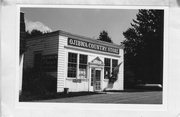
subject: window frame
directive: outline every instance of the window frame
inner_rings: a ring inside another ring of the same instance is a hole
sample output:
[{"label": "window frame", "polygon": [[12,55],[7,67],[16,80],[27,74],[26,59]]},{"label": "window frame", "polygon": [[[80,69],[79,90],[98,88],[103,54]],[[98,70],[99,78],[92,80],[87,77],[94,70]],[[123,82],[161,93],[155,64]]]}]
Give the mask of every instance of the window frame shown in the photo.
[{"label": "window frame", "polygon": [[[109,79],[109,78],[111,75],[111,58],[104,58],[104,79],[108,79]],[[110,69],[109,70],[109,74],[107,78],[106,78],[105,71],[106,73],[106,68]],[[106,59],[109,59],[109,63],[110,62],[108,66],[106,66]]]},{"label": "window frame", "polygon": [[[88,70],[87,72],[88,68],[87,70],[88,64],[88,55],[84,54],[81,54],[80,52],[79,57],[78,70],[78,78],[80,78],[80,73],[79,75],[80,68],[81,70],[80,65],[86,66],[86,74],[84,78],[81,78],[82,79],[87,79],[87,74]],[[86,56],[86,63],[81,63],[81,56]]]},{"label": "window frame", "polygon": [[[83,53],[74,52],[70,51],[67,51],[67,59],[68,57],[67,62],[67,71],[65,72],[67,72],[66,76],[67,74],[66,78],[69,79],[87,79],[87,76],[88,72],[87,74],[88,70],[88,55]],[[76,75],[77,76],[73,77],[68,76],[68,75],[69,69],[68,71],[69,67],[69,63],[72,63],[73,65],[73,62],[69,62],[69,53],[72,53],[77,55],[76,58]],[[80,65],[86,65],[86,77],[84,78],[80,78],[79,73],[79,69]],[[80,64],[80,55],[84,55],[87,56],[87,63],[85,64]]]},{"label": "window frame", "polygon": [[[104,79],[109,79],[112,75],[111,72],[112,74],[113,68],[115,68],[118,64],[119,60],[114,58],[106,58],[105,56],[104,60]],[[108,77],[110,77],[108,78],[106,78],[105,71],[106,73],[106,68],[107,68],[111,69],[108,71],[110,72]],[[108,66],[106,66],[106,60],[105,59],[109,59],[110,60],[110,64],[108,68]],[[113,66],[113,60],[117,60],[117,65],[115,66]],[[118,76],[117,74],[116,79]]]},{"label": "window frame", "polygon": [[[71,79],[77,78],[77,74],[78,68],[77,70],[78,62],[78,54],[74,52],[68,52],[68,56],[67,59],[68,57],[67,64],[67,77]],[[69,76],[69,64],[73,64],[77,66],[75,66],[76,70],[75,73],[76,71],[75,75],[76,74],[74,78],[74,76],[70,77],[72,76]],[[69,54],[75,54],[76,56],[76,63],[74,62],[69,62]]]},{"label": "window frame", "polygon": [[[113,73],[113,69],[117,66],[119,61],[117,60],[119,59],[112,59],[112,68],[111,69]],[[113,60],[117,61],[117,65],[113,66]],[[117,78],[118,77],[118,73],[116,77]]]}]

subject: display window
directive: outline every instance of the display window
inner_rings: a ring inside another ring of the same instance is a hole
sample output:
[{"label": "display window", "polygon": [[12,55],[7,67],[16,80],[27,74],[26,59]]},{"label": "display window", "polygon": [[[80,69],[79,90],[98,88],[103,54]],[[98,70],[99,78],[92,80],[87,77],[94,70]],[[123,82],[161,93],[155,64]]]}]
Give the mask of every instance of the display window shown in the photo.
[{"label": "display window", "polygon": [[84,55],[80,54],[79,57],[79,78],[87,78],[87,55]]},{"label": "display window", "polygon": [[104,61],[104,79],[109,79],[110,78],[111,66],[111,59],[107,58],[105,58]]},{"label": "display window", "polygon": [[[73,53],[69,52],[68,55],[68,77],[73,78],[77,78],[77,77],[78,76],[78,78],[82,79],[85,78],[87,78],[87,60],[88,56],[86,55],[80,54],[78,55],[77,53]],[[79,56],[79,60],[78,58]],[[78,72],[78,75],[77,74]]]},{"label": "display window", "polygon": [[77,71],[77,54],[75,53],[68,53],[68,72],[67,76],[70,77],[76,77]]}]

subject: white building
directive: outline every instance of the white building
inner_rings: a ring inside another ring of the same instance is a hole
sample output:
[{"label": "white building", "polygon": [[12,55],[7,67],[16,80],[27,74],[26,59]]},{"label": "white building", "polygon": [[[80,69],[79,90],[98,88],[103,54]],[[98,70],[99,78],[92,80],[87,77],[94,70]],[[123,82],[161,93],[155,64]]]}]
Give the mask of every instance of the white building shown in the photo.
[{"label": "white building", "polygon": [[73,34],[59,30],[51,33],[45,34],[45,35],[29,39],[28,39],[27,43],[28,49],[25,55],[24,64],[24,68],[38,68],[39,66],[43,66],[43,70],[57,78],[57,92],[63,92],[64,88],[68,88],[70,92],[85,91],[93,91],[116,90],[123,90],[123,84],[124,80],[123,73],[123,48],[122,46],[97,40]]}]

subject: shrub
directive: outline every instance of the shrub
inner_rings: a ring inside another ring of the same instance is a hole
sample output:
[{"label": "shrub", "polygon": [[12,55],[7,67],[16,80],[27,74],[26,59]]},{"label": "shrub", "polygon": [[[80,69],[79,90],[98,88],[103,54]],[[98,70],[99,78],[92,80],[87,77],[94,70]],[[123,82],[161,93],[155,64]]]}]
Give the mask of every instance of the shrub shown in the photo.
[{"label": "shrub", "polygon": [[58,79],[42,71],[38,70],[38,71],[34,69],[30,68],[23,70],[23,78],[22,93],[27,93],[25,94],[30,93],[32,95],[45,95],[51,93],[55,93],[56,91],[56,83],[57,85],[56,81]]}]

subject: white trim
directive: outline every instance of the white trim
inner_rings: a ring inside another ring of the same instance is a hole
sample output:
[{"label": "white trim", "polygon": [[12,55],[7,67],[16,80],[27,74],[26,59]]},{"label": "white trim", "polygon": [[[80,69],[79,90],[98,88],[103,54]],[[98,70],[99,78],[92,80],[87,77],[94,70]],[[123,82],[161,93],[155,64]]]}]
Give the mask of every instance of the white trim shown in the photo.
[{"label": "white trim", "polygon": [[76,68],[77,68],[76,74],[76,78],[79,79],[79,53],[77,53],[77,64]]}]

